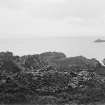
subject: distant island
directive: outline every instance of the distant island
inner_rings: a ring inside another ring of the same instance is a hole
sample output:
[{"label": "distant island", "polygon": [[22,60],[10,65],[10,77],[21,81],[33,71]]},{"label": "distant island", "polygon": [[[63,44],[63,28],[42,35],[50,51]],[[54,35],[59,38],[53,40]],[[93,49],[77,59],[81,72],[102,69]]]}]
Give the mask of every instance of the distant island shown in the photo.
[{"label": "distant island", "polygon": [[93,42],[97,43],[100,43],[105,42],[105,40],[98,38],[100,39],[97,39]]}]

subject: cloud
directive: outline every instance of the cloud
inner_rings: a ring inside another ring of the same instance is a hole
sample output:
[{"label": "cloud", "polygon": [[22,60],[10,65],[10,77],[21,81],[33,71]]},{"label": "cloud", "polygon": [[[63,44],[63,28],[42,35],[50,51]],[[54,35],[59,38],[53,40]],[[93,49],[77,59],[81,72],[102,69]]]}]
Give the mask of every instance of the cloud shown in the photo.
[{"label": "cloud", "polygon": [[64,19],[65,15],[67,18],[67,16],[71,16],[81,18],[87,18],[85,19],[92,18],[103,17],[105,12],[105,1],[103,0],[86,0],[88,1],[80,0],[0,0],[0,3],[1,7],[5,7],[6,9],[6,7],[10,9],[22,9],[35,18],[36,17],[40,18],[44,17],[49,18],[59,18]]},{"label": "cloud", "polygon": [[[31,12],[34,17],[38,16],[41,17],[60,18],[64,18],[66,16],[72,16],[82,18],[86,18],[86,19],[90,18],[94,18],[101,17],[104,15],[105,11],[105,1],[103,0],[86,0],[88,1],[80,0],[65,0],[65,2],[61,3],[63,2],[58,2],[60,3],[56,2],[52,3],[50,1],[50,3],[46,1],[47,2],[42,3],[38,2],[38,3],[32,2],[31,2],[32,4],[28,5],[28,7],[30,12],[30,14]],[[40,7],[39,5],[38,8],[33,4],[37,4],[39,3]],[[42,0],[38,0],[40,1]],[[37,8],[37,11],[36,9]]]},{"label": "cloud", "polygon": [[102,14],[103,16],[103,14],[105,11],[105,1],[103,0],[86,0],[88,1],[82,0],[73,0],[72,3],[72,8],[71,6],[72,10],[72,15],[80,17],[89,18],[93,18],[100,17]]},{"label": "cloud", "polygon": [[105,10],[105,4],[104,0],[90,0],[86,1],[82,0],[0,0],[0,29],[1,27],[0,33],[9,34],[9,36],[13,37],[14,34],[17,34],[20,38],[22,33],[25,38],[25,34],[31,34],[30,36],[40,35],[41,36],[42,34],[45,35],[51,34],[51,36],[55,35],[65,35],[65,34],[69,35],[77,33],[100,33],[104,32],[104,20],[105,14],[104,16]]},{"label": "cloud", "polygon": [[95,18],[103,16],[105,12],[105,1],[103,0],[86,0],[88,1],[80,0],[0,0],[0,3],[3,7],[5,4],[5,8],[7,6],[8,8],[12,8],[23,9],[35,17],[48,17],[52,18],[50,17],[64,18],[66,16],[72,16],[82,18]]},{"label": "cloud", "polygon": [[7,35],[8,33],[9,37],[16,37],[16,36],[13,35],[17,35],[17,37],[21,37],[22,37],[21,35],[23,34],[23,38],[24,37],[28,35],[29,37],[33,36],[37,36],[37,35],[41,36],[42,35],[46,35],[51,34],[51,37],[54,33],[54,35],[61,33],[69,33],[69,28],[72,28],[70,24],[69,26],[62,21],[54,20],[49,20],[45,18],[35,18],[35,19],[28,15],[25,11],[17,10],[9,10],[5,8],[6,9],[0,10],[1,15],[0,13],[0,24],[1,22],[0,27],[0,33],[3,33],[3,36],[1,37],[8,37]]}]

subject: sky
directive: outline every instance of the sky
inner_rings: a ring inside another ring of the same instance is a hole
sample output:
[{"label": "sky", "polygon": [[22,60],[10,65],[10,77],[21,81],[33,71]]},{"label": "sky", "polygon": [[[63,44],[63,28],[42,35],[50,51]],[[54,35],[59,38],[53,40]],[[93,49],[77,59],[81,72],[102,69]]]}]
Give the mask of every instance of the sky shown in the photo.
[{"label": "sky", "polygon": [[94,43],[93,41],[97,39],[98,38],[105,39],[104,34],[105,36],[105,0],[0,0],[0,51],[6,51],[8,50],[13,52],[16,54],[20,55],[37,53],[41,53],[47,51],[54,51],[63,52],[68,56],[75,56],[82,55],[87,57],[94,58],[94,57],[100,60],[102,60],[105,56],[104,57],[105,51],[105,43]]},{"label": "sky", "polygon": [[85,36],[90,35],[101,35],[105,34],[104,27],[105,29],[105,0],[0,0],[0,38],[11,37],[17,37],[21,38],[28,37],[34,37],[38,36],[40,37],[45,36],[43,37],[50,36],[76,36],[81,35]]}]

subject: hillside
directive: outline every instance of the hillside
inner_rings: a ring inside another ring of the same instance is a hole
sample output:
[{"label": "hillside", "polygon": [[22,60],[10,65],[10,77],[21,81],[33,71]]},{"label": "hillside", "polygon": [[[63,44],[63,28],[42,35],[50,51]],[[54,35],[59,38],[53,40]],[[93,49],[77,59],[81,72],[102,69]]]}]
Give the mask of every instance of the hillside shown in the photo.
[{"label": "hillside", "polygon": [[67,72],[71,71],[75,71],[88,70],[93,71],[97,68],[102,66],[101,65],[99,61],[95,59],[89,59],[82,56],[71,57],[67,57],[63,54],[61,53],[53,52],[51,53],[50,51],[50,55],[48,52],[40,55],[43,56],[44,59],[48,61],[49,64],[57,66],[57,70],[62,71],[67,71]]},{"label": "hillside", "polygon": [[29,104],[48,105],[46,104],[55,105],[66,105],[66,104],[70,105],[74,103],[79,104],[86,105],[84,104],[99,103],[104,103],[105,99],[105,67],[101,65],[101,64],[98,60],[94,59],[89,59],[85,57],[81,56],[73,57],[66,57],[66,55],[62,53],[58,52],[47,52],[40,54],[20,56],[16,56],[11,52],[1,52],[0,55],[0,104]]}]

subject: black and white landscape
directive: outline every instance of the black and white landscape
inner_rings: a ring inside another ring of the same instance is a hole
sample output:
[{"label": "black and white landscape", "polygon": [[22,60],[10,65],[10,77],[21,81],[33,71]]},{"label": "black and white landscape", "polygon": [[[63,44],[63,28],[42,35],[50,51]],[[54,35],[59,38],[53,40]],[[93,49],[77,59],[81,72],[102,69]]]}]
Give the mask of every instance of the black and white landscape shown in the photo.
[{"label": "black and white landscape", "polygon": [[0,105],[105,105],[105,0],[0,0]]}]

